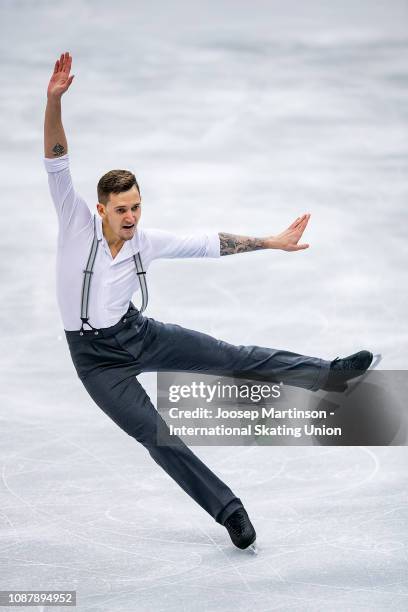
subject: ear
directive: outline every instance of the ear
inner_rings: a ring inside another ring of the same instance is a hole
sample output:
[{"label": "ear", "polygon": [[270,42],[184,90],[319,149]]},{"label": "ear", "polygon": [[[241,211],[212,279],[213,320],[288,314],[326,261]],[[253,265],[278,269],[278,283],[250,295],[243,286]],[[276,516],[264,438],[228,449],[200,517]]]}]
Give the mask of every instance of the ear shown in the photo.
[{"label": "ear", "polygon": [[96,206],[99,214],[102,218],[106,215],[106,206],[103,204],[98,202]]}]

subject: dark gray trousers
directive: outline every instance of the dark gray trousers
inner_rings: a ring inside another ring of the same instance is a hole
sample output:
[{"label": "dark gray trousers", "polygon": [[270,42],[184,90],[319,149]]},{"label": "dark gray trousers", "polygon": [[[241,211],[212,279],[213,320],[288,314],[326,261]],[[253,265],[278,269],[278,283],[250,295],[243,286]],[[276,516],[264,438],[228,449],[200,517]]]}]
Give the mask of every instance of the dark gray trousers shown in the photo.
[{"label": "dark gray trousers", "polygon": [[[279,382],[312,390],[318,390],[327,378],[330,362],[286,351],[254,346],[236,346],[202,333],[173,324],[165,324],[143,316],[131,303],[128,311],[116,325],[96,331],[85,331],[82,336],[78,331],[65,331],[72,359],[79,377],[90,395],[100,408],[127,433],[141,443],[148,451],[153,459],[205,510],[221,525],[243,503],[180,439],[170,434],[168,427],[153,405],[145,391],[136,378],[141,372],[186,371]],[[160,445],[157,444],[157,433],[160,421]],[[166,431],[169,438],[169,445],[165,444]]]}]

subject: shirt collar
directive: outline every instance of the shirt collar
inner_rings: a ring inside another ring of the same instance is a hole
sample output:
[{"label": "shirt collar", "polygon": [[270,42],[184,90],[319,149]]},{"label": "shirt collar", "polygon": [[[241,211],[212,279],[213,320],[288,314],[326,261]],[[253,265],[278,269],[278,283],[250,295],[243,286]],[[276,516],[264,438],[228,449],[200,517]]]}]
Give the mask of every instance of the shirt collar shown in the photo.
[{"label": "shirt collar", "polygon": [[[127,257],[131,257],[139,251],[139,238],[138,229],[136,228],[135,234],[132,240],[125,243],[120,251],[114,261],[120,261]],[[95,215],[96,221],[96,234],[98,240],[106,240],[103,234],[102,223],[102,219],[99,215]]]},{"label": "shirt collar", "polygon": [[96,229],[97,239],[100,240],[103,238],[102,225],[102,218],[98,215],[95,214],[96,224]]}]

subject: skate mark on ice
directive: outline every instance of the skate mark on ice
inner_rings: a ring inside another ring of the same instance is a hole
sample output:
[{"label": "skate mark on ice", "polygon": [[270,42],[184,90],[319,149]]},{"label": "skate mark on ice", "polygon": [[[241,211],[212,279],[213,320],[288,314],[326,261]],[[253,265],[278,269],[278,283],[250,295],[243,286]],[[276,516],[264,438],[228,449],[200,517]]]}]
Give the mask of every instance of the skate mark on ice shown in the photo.
[{"label": "skate mark on ice", "polygon": [[[248,582],[241,572],[240,572],[238,567],[233,563],[229,557],[224,551],[222,547],[211,537],[211,535],[204,531],[199,524],[195,524],[199,527],[198,528],[213,544],[218,551],[224,556],[228,563],[232,568],[235,573],[237,574],[241,581],[246,587],[249,592],[253,593],[254,591],[250,586]],[[228,534],[224,535],[229,538]],[[230,546],[233,546],[232,541]],[[244,552],[246,551],[241,551]]]},{"label": "skate mark on ice", "polygon": [[[56,516],[51,513],[36,507],[35,503],[29,501],[17,493],[12,487],[8,481],[6,471],[7,467],[4,463],[2,470],[2,480],[5,487],[11,495],[21,502],[21,504],[27,506],[33,514],[57,521],[59,529],[83,542],[90,544],[96,549],[99,547],[113,551],[125,553],[132,556],[140,557],[140,552],[131,550],[117,546],[113,546],[97,540],[92,539],[80,534],[80,533],[62,525],[62,523],[78,526],[77,522],[67,518],[66,517]],[[156,555],[149,555],[150,559],[166,563],[170,560]],[[16,453],[12,456],[17,457],[19,453]]]},{"label": "skate mark on ice", "polygon": [[[375,454],[367,447],[358,446],[358,449],[367,455],[372,460],[373,466],[370,472],[360,480],[349,485],[339,488],[329,490],[325,492],[314,491],[314,495],[315,499],[319,499],[358,489],[372,480],[378,472],[379,468],[379,462]],[[293,474],[287,474],[288,480],[303,482],[310,481],[307,475],[303,476],[300,474],[295,475]],[[306,491],[305,494],[300,496],[296,496],[295,499],[305,499],[308,495]],[[342,454],[341,450],[337,453]]]}]

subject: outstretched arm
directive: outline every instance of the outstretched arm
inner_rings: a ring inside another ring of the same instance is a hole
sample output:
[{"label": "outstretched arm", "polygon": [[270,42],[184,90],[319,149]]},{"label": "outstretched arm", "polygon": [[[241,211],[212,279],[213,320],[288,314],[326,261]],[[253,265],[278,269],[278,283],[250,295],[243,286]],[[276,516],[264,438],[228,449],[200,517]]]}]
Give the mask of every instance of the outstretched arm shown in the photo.
[{"label": "outstretched arm", "polygon": [[44,125],[44,150],[45,156],[44,163],[48,176],[49,189],[58,216],[59,226],[59,242],[62,243],[68,239],[72,239],[85,230],[93,233],[92,215],[84,199],[76,192],[72,181],[69,164],[68,147],[61,119],[61,97],[68,89],[74,77],[69,75],[71,67],[72,59],[67,51],[56,62],[47,90],[47,104]]},{"label": "outstretched arm", "polygon": [[293,251],[302,250],[308,248],[310,244],[298,244],[310,218],[310,214],[305,214],[296,219],[285,231],[275,236],[270,236],[263,238],[255,238],[224,233],[219,233],[220,243],[220,256],[246,252],[263,249],[280,249],[286,251]]},{"label": "outstretched arm", "polygon": [[44,154],[46,158],[54,158],[64,155],[69,151],[61,117],[61,97],[67,90],[71,84],[74,77],[69,75],[72,62],[72,58],[67,51],[55,63],[54,70],[49,83],[47,91],[47,104],[45,113],[44,128]]}]

